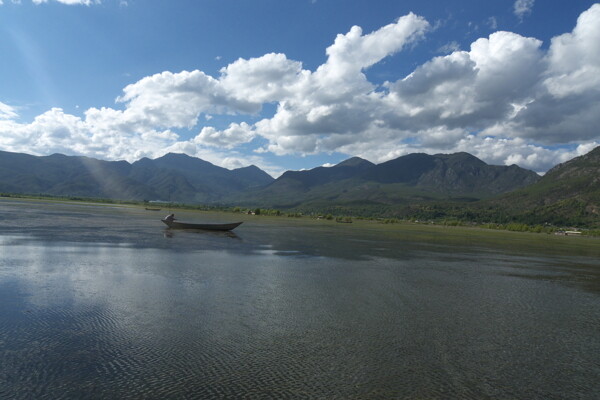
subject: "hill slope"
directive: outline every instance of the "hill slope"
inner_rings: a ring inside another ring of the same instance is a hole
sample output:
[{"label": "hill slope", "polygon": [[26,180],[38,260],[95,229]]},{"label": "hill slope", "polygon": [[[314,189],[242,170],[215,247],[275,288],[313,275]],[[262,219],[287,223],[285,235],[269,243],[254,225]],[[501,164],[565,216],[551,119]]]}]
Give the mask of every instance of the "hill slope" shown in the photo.
[{"label": "hill slope", "polygon": [[536,182],[541,178],[533,172],[516,166],[491,166],[467,153],[429,155],[425,154],[411,154],[377,165],[358,158],[352,158],[332,167],[319,167],[306,171],[288,171],[268,186],[245,194],[240,200],[247,203],[260,204],[272,207],[316,207],[325,205],[359,203],[382,204],[401,204],[445,199],[458,200],[474,200],[486,198],[520,188]]},{"label": "hill slope", "polygon": [[230,196],[252,187],[263,186],[272,182],[273,178],[255,166],[229,170],[200,159],[181,154],[170,153],[162,157],[152,160],[145,158],[133,163],[134,175],[137,179],[153,187],[160,199],[184,202],[203,203],[210,203],[224,201]]},{"label": "hill slope", "polygon": [[467,153],[445,154],[411,154],[377,165],[356,156],[332,167],[320,167],[305,171],[288,171],[276,180],[255,166],[229,170],[199,159],[180,154],[168,154],[155,160],[145,158],[131,164],[125,161],[113,162],[57,154],[41,157],[0,151],[0,192],[106,198],[134,200],[157,200],[196,203],[223,203],[264,207],[343,212],[347,210],[357,214],[385,215],[423,219],[456,218],[465,220],[499,222],[516,221],[528,223],[600,227],[600,146],[587,154],[556,166],[541,177],[533,172],[514,166],[491,166]]},{"label": "hill slope", "polygon": [[121,199],[132,200],[155,200],[186,202],[215,202],[248,188],[267,184],[273,181],[272,177],[254,166],[233,170],[222,168],[200,159],[180,154],[168,154],[155,160],[144,158],[131,164],[125,161],[110,162],[90,158],[57,154],[40,157],[25,154],[5,152],[0,151],[0,192]]},{"label": "hill slope", "polygon": [[128,199],[144,198],[153,196],[154,192],[151,187],[136,181],[128,176],[132,166],[126,162],[108,162],[85,157],[70,157],[58,154],[44,157],[39,157],[18,153],[0,152],[0,192],[40,194]]},{"label": "hill slope", "polygon": [[489,202],[490,205],[512,211],[516,216],[530,223],[542,223],[547,222],[562,225],[568,224],[600,226],[600,145],[587,154],[558,165],[550,170],[535,184],[509,194],[497,198]]}]

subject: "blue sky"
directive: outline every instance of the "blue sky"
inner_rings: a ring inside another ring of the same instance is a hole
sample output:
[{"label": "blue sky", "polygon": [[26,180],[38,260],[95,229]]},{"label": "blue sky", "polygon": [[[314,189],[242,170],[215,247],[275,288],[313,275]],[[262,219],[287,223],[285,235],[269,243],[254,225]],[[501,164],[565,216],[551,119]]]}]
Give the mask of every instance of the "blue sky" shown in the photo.
[{"label": "blue sky", "polygon": [[183,152],[231,169],[253,163],[275,176],[284,171],[333,164],[356,155],[378,163],[412,152],[439,153],[467,151],[492,164],[516,164],[540,172],[600,145],[600,4],[581,0],[448,0],[444,1],[236,0],[0,0],[0,149],[39,155],[58,153],[132,162],[142,157],[156,158],[168,152]]}]

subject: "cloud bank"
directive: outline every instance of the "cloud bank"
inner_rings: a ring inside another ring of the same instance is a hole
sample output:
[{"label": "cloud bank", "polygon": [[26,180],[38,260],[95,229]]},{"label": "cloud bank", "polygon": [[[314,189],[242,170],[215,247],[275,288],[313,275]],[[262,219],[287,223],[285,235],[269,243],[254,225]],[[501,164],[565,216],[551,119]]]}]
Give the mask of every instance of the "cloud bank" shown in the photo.
[{"label": "cloud bank", "polygon": [[[473,42],[468,51],[453,50],[450,54],[436,57],[419,66],[408,76],[378,86],[369,80],[365,71],[389,56],[402,57],[402,50],[417,45],[430,29],[430,24],[423,18],[411,13],[367,35],[356,25],[345,34],[339,34],[326,50],[327,60],[314,71],[304,69],[302,63],[279,53],[266,54],[258,58],[239,59],[221,69],[218,77],[212,77],[201,71],[164,72],[146,77],[125,87],[117,100],[117,107],[90,108],[81,116],[69,115],[59,108],[51,109],[28,123],[19,122],[17,110],[0,102],[0,147],[6,150],[40,154],[58,152],[132,161],[145,156],[156,157],[170,151],[181,151],[227,167],[254,163],[277,175],[277,167],[263,162],[261,155],[268,152],[279,155],[340,152],[380,162],[412,152],[430,153],[467,151],[492,164],[515,164],[543,172],[557,163],[587,152],[600,143],[600,51],[600,3],[581,14],[573,31],[553,38],[545,51],[540,40],[510,32],[499,31]],[[239,121],[222,130],[209,125],[212,115],[234,116]],[[190,140],[183,140],[176,130],[190,130],[198,132]],[[534,2],[517,1],[521,16]],[[265,105],[274,105],[275,111],[265,116]],[[249,157],[240,147],[253,148],[255,153]]]}]

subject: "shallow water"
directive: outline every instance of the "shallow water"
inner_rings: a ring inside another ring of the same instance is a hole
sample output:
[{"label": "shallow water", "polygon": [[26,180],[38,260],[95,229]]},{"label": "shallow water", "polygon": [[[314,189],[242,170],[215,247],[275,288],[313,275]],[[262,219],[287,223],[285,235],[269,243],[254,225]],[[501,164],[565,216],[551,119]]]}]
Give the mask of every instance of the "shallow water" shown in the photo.
[{"label": "shallow water", "polygon": [[[23,399],[102,398],[459,398],[596,399],[600,391],[600,265],[593,249],[589,253],[526,251],[508,246],[484,246],[479,243],[461,243],[442,236],[424,242],[416,233],[395,234],[393,230],[363,230],[323,223],[282,222],[250,217],[233,234],[169,231],[158,221],[165,214],[134,208],[0,200],[0,398]],[[198,214],[176,211],[180,219],[237,219],[233,214]]]}]

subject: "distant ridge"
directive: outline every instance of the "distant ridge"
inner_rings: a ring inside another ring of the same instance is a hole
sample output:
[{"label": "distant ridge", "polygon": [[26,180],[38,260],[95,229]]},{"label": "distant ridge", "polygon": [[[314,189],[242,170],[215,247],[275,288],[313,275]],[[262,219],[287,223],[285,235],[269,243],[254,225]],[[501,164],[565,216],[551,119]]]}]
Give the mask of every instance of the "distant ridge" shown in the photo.
[{"label": "distant ridge", "polygon": [[190,203],[237,205],[252,207],[306,210],[347,210],[352,213],[387,214],[402,216],[419,215],[426,217],[474,218],[480,221],[522,221],[533,224],[549,223],[567,225],[600,226],[600,146],[587,154],[555,166],[542,177],[531,171],[515,166],[491,166],[469,153],[440,154],[430,155],[421,153],[409,154],[377,165],[358,157],[353,157],[331,167],[319,167],[304,171],[287,171],[275,180],[255,165],[229,170],[200,159],[181,154],[170,153],[154,160],[143,158],[131,164],[125,161],[108,162],[87,157],[61,155],[38,156],[0,151],[0,193],[40,194],[130,200],[157,200]]},{"label": "distant ridge", "polygon": [[232,170],[216,166],[206,161],[182,154],[170,153],[154,160],[143,158],[131,164],[125,161],[103,161],[86,157],[55,154],[48,156],[38,156],[0,151],[0,192],[30,194],[41,194],[129,200],[156,200],[186,202],[219,202],[231,195],[249,188],[264,185],[272,182],[273,178],[255,166]]},{"label": "distant ridge", "polygon": [[357,157],[353,157],[332,167],[317,167],[311,170],[299,171],[287,171],[272,184],[275,185],[281,185],[285,188],[290,184],[289,181],[294,181],[301,185],[301,187],[307,189],[311,187],[346,179],[353,177],[376,165],[368,161]]},{"label": "distant ridge", "polygon": [[320,204],[342,204],[362,202],[392,204],[450,199],[459,200],[474,200],[486,198],[527,186],[538,181],[541,177],[534,172],[515,166],[492,166],[467,153],[443,154],[430,155],[421,153],[413,153],[377,165],[357,157],[351,158],[332,167],[319,167],[305,171],[288,171],[266,187],[245,194],[238,200],[252,203],[283,207],[316,206]]}]

